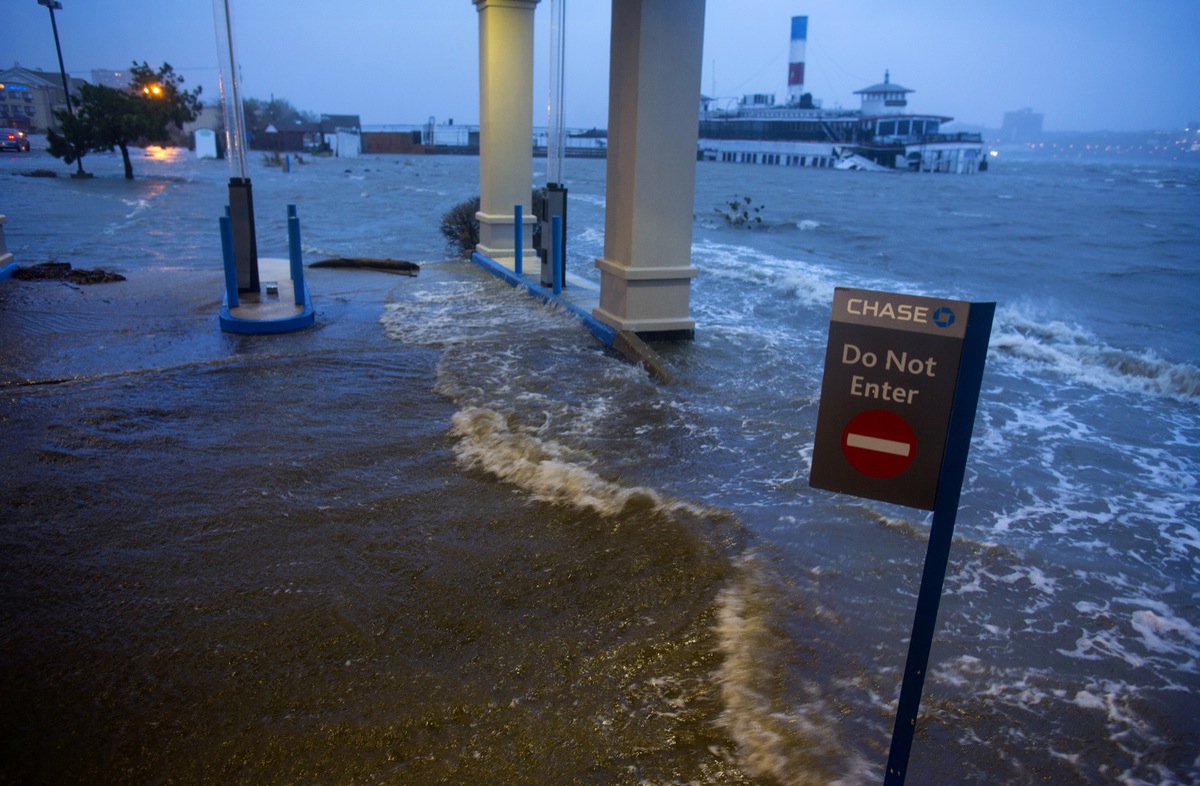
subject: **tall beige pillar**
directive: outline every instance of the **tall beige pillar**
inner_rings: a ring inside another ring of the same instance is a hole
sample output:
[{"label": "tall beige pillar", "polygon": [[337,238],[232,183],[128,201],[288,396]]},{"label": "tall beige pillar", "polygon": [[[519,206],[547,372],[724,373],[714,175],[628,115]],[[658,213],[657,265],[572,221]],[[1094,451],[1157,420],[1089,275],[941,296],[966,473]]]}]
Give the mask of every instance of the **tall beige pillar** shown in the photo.
[{"label": "tall beige pillar", "polygon": [[532,249],[532,229],[534,218],[531,212],[534,13],[538,0],[473,0],[479,17],[480,75],[480,209],[477,215],[480,226],[478,252],[511,268],[514,261],[514,205],[521,204],[524,213],[523,247]]},{"label": "tall beige pillar", "polygon": [[705,4],[702,0],[612,0],[612,21],[604,256],[595,262],[601,273],[600,303],[592,314],[600,321],[615,328],[650,335],[691,335],[696,324],[689,316],[690,283],[698,271],[690,264]]}]

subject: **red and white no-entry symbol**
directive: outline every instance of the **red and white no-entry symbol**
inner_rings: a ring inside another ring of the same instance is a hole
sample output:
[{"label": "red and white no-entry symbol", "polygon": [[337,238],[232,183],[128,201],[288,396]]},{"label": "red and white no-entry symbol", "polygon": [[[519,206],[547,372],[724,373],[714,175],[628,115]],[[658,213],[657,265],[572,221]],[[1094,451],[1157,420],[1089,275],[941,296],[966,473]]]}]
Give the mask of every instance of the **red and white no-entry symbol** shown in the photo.
[{"label": "red and white no-entry symbol", "polygon": [[887,410],[877,409],[863,412],[852,418],[844,429],[842,437],[842,448],[847,461],[860,473],[875,478],[890,478],[904,471],[914,460],[916,453],[916,436],[912,427],[900,416]]}]

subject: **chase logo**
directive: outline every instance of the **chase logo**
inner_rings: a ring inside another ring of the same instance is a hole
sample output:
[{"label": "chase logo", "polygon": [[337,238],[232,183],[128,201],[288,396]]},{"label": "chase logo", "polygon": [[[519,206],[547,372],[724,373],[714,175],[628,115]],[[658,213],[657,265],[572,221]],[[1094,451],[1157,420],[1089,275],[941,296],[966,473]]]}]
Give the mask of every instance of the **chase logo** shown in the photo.
[{"label": "chase logo", "polygon": [[953,325],[956,319],[954,311],[950,308],[944,306],[939,308],[932,313],[932,320],[937,327],[947,328]]}]

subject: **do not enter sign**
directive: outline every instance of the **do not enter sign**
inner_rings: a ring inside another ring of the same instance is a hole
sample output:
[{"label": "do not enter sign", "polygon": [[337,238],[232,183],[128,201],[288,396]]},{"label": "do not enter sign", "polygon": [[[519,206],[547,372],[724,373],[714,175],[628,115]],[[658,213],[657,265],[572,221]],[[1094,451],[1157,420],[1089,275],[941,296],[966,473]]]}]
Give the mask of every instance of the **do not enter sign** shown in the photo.
[{"label": "do not enter sign", "polygon": [[899,474],[911,465],[916,455],[916,435],[910,425],[900,416],[887,410],[875,409],[861,413],[850,420],[843,433],[842,440],[843,453],[852,467],[864,475],[874,478],[889,478]]},{"label": "do not enter sign", "polygon": [[934,511],[926,560],[898,704],[884,782],[885,786],[904,786],[954,525],[994,311],[995,303],[971,303],[889,293],[839,288],[835,291],[810,476],[810,486]]},{"label": "do not enter sign", "polygon": [[964,383],[959,374],[964,352],[985,352],[994,304],[981,304],[909,295],[840,288],[835,291],[810,479],[811,486],[924,509],[934,509],[952,411]]}]

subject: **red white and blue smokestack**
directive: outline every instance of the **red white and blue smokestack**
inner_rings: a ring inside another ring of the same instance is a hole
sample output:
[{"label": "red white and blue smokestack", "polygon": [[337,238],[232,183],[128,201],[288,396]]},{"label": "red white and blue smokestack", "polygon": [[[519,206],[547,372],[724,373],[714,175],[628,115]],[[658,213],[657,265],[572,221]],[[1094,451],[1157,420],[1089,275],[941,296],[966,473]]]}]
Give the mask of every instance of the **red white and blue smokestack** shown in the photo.
[{"label": "red white and blue smokestack", "polygon": [[793,16],[791,22],[791,42],[788,75],[788,89],[787,100],[789,104],[799,104],[804,91],[805,54],[807,34],[807,16]]}]

